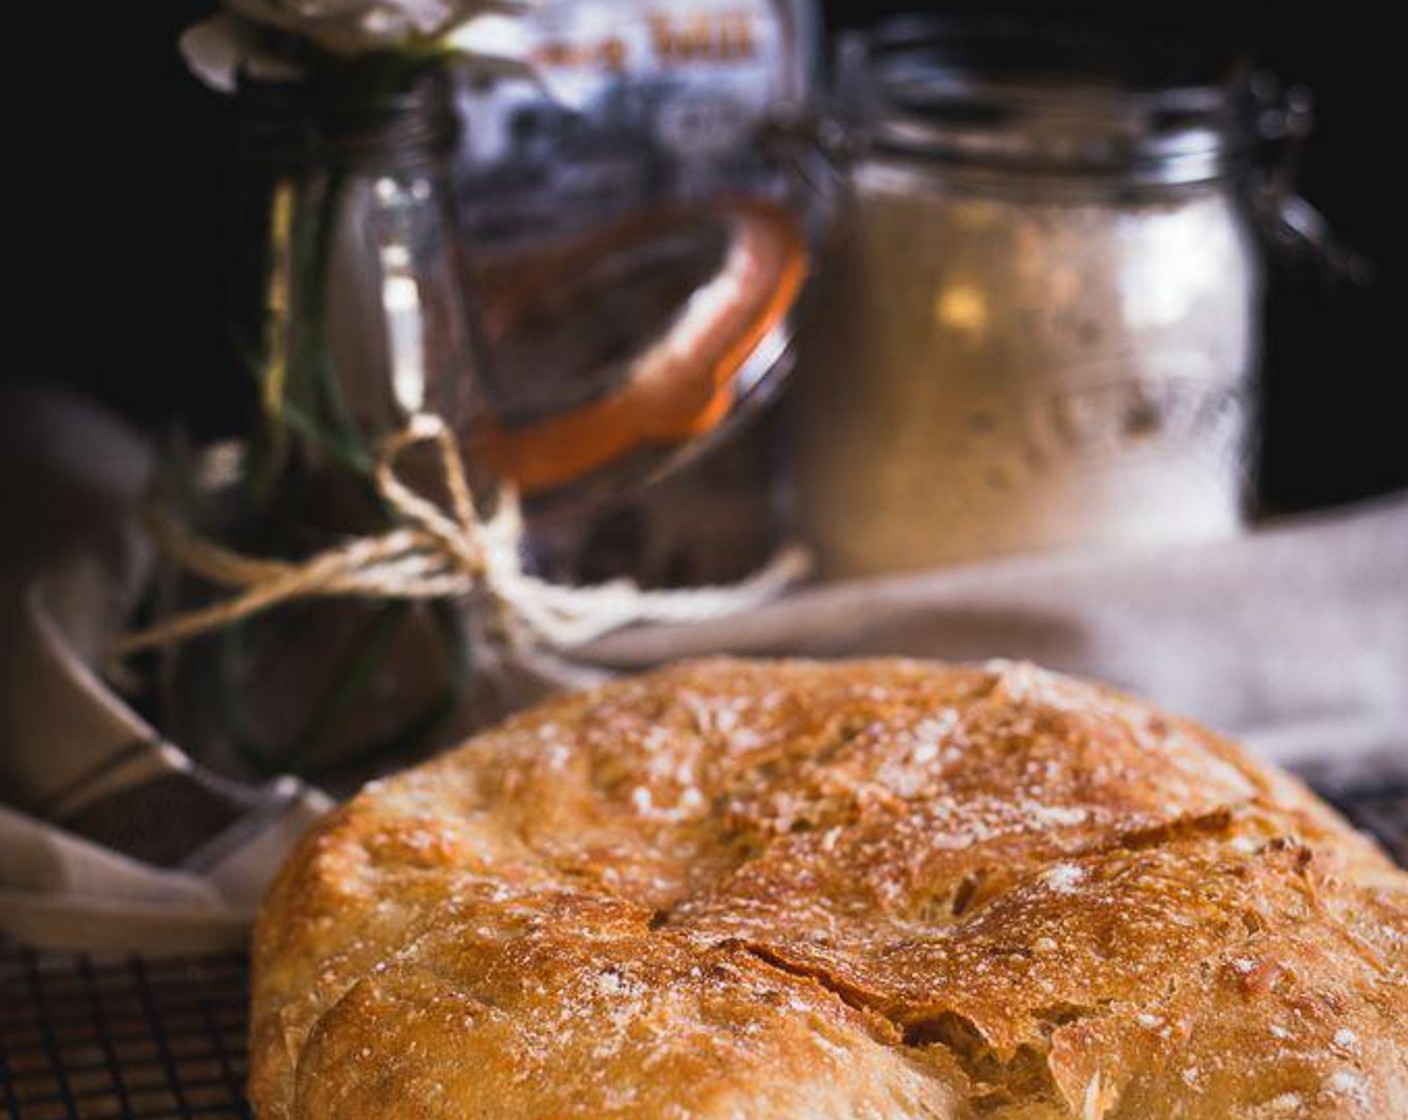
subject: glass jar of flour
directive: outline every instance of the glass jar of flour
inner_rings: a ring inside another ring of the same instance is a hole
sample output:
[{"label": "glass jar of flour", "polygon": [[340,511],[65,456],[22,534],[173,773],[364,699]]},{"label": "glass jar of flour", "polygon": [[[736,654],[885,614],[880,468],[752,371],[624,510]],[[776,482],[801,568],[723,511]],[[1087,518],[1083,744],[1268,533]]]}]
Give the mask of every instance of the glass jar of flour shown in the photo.
[{"label": "glass jar of flour", "polygon": [[1061,44],[1027,34],[899,25],[843,48],[841,91],[850,134],[849,174],[829,256],[816,278],[792,403],[796,424],[795,490],[800,528],[832,577],[914,569],[1020,552],[1213,538],[1237,532],[1243,522],[1259,333],[1259,251],[1239,188],[1248,149],[1239,94],[1213,81],[1189,84],[1169,80],[1180,60],[1082,42]]}]

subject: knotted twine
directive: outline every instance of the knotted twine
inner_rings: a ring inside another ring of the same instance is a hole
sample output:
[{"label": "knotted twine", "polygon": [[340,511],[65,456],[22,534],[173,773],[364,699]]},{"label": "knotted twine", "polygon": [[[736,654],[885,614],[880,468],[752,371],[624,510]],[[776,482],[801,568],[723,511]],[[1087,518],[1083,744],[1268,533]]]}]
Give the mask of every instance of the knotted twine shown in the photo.
[{"label": "knotted twine", "polygon": [[[581,646],[614,631],[636,624],[684,624],[727,616],[771,600],[807,573],[809,562],[803,549],[787,547],[756,575],[734,585],[680,590],[645,590],[625,579],[589,586],[563,586],[532,575],[523,567],[524,520],[516,490],[503,487],[491,516],[480,516],[454,435],[440,417],[424,413],[380,443],[372,477],[379,495],[406,523],[379,535],[356,538],[296,563],[237,554],[195,534],[168,515],[152,514],[149,523],[154,542],[164,555],[188,571],[237,593],[119,639],[112,652],[118,660],[145,650],[172,645],[233,624],[291,601],[312,598],[357,597],[404,600],[428,600],[482,596],[498,617],[500,634],[514,647],[544,645],[557,651]],[[449,500],[448,510],[412,490],[396,472],[403,453],[423,444],[433,444]]]}]

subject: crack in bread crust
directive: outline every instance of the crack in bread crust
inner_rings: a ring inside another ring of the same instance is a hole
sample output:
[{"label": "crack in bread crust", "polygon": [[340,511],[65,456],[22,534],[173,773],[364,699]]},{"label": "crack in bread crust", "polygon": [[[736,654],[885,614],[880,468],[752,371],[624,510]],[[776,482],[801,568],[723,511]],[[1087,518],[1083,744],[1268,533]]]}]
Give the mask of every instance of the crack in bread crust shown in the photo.
[{"label": "crack in bread crust", "polygon": [[954,668],[902,661],[843,664],[716,662],[692,663],[545,704],[421,768],[371,787],[312,832],[278,878],[256,929],[251,1095],[261,1120],[500,1117],[725,1118],[1182,1118],[1391,1117],[1408,1113],[1408,879],[1293,780],[1253,764],[1232,743],[1119,695],[1024,665]]}]

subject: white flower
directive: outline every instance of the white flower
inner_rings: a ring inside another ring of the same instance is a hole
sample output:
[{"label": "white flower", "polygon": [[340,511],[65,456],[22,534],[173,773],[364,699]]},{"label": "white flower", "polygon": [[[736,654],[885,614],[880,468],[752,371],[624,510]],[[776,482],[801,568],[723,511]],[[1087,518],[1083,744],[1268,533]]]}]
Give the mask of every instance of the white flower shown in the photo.
[{"label": "white flower", "polygon": [[296,77],[287,59],[267,50],[259,29],[272,28],[300,37],[328,53],[348,58],[376,51],[443,51],[472,59],[489,72],[528,75],[524,57],[528,44],[517,19],[534,0],[224,0],[226,10],[190,28],[181,38],[180,47],[191,70],[207,84],[223,92],[233,92],[240,71],[267,78]]},{"label": "white flower", "polygon": [[435,45],[470,22],[487,14],[515,12],[525,5],[514,0],[225,0],[227,7],[247,19],[302,36],[330,52],[349,57],[377,50],[392,50]]},{"label": "white flower", "polygon": [[226,13],[220,13],[188,28],[180,37],[179,48],[189,68],[206,85],[222,93],[234,93],[240,71],[258,78],[271,80],[292,79],[300,76],[285,61],[262,49],[256,29]]}]

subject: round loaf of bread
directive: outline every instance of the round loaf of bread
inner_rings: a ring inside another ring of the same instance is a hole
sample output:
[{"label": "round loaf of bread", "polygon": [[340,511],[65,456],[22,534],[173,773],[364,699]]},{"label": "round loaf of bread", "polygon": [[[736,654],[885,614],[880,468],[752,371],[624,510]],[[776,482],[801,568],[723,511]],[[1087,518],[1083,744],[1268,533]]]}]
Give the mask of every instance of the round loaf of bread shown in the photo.
[{"label": "round loaf of bread", "polygon": [[371,787],[320,825],[287,862],[256,928],[251,1093],[259,1120],[566,1120],[907,1120],[911,1118],[1273,1120],[1408,1117],[1408,877],[1296,783],[1202,728],[1088,684],[1015,663],[962,669],[910,662],[827,663],[696,662],[549,702],[423,767]]}]

